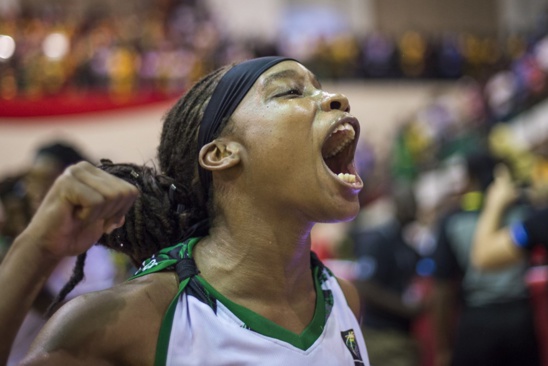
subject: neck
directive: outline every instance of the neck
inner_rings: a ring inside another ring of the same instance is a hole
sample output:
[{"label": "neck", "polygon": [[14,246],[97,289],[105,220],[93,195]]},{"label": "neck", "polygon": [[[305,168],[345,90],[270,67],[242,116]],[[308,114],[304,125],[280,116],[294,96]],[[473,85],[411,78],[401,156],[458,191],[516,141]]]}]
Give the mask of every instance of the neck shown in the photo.
[{"label": "neck", "polygon": [[209,236],[201,240],[195,248],[195,259],[203,277],[226,296],[232,299],[256,298],[258,289],[265,300],[284,298],[288,299],[299,294],[300,291],[313,290],[312,276],[310,270],[310,233],[313,223],[307,223],[288,212],[277,215],[254,205],[247,205],[239,200],[238,205],[232,205],[229,213],[225,211],[213,221]]},{"label": "neck", "polygon": [[210,235],[202,239],[195,247],[194,257],[202,276],[215,288],[230,300],[243,306],[289,330],[299,334],[303,331],[313,318],[316,298],[313,278],[310,267],[310,251],[311,245],[310,234],[313,224],[306,216],[293,206],[274,200],[241,191],[243,194],[233,194],[230,201],[217,205],[218,212],[210,230]]}]

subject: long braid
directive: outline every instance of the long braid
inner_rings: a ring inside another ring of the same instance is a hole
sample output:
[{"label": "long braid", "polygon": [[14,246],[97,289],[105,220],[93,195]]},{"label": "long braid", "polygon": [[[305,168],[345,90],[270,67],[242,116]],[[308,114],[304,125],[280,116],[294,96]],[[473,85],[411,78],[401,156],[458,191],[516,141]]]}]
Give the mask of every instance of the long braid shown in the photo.
[{"label": "long braid", "polygon": [[67,283],[63,287],[48,307],[45,313],[45,316],[48,317],[53,313],[57,305],[63,301],[66,297],[74,288],[85,276],[84,270],[85,262],[87,255],[87,251],[77,256],[76,262],[71,277]]},{"label": "long braid", "polygon": [[[165,116],[158,153],[158,157],[163,174],[158,174],[154,168],[132,164],[114,164],[108,160],[102,160],[99,167],[105,171],[131,183],[138,187],[141,193],[125,217],[125,224],[111,233],[102,235],[98,243],[116,251],[126,254],[136,266],[163,248],[177,243],[189,227],[209,217],[208,203],[198,177],[198,148],[197,137],[202,116],[208,101],[220,79],[231,68],[226,66],[209,74],[194,85],[171,109]],[[72,277],[50,306],[48,312],[55,308],[82,279],[86,253],[78,256]]]},{"label": "long braid", "polygon": [[107,160],[102,160],[101,169],[133,184],[140,190],[140,195],[126,215],[126,224],[109,234],[105,234],[99,239],[99,243],[112,249],[123,253],[129,256],[134,264],[138,266],[144,260],[163,248],[177,243],[183,235],[183,228],[187,221],[187,214],[182,211],[178,211],[178,207],[188,206],[189,201],[184,192],[173,179],[157,173],[154,168],[132,164],[114,164]]}]

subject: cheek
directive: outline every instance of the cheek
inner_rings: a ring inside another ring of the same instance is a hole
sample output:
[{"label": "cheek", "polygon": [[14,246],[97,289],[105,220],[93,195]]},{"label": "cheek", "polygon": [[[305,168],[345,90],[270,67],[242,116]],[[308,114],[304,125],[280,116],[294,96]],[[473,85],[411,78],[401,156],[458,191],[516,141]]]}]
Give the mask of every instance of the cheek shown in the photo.
[{"label": "cheek", "polygon": [[[239,123],[238,130],[249,153],[250,159],[263,161],[263,159],[268,160],[265,164],[276,162],[280,168],[289,169],[299,164],[299,160],[307,160],[313,151],[313,132],[314,112],[308,103],[304,105],[293,103],[289,105],[269,105],[254,111],[255,118],[253,120],[247,119],[243,123]],[[244,112],[251,112],[246,109],[241,111],[240,118]]]},{"label": "cheek", "polygon": [[310,159],[310,144],[295,132],[289,129],[286,131],[270,131],[270,133],[265,133],[264,138],[256,144],[250,152],[251,159],[255,160],[264,166],[267,166],[273,172],[277,172],[283,175],[288,179],[290,174],[293,176],[306,169],[312,167],[312,163]]}]

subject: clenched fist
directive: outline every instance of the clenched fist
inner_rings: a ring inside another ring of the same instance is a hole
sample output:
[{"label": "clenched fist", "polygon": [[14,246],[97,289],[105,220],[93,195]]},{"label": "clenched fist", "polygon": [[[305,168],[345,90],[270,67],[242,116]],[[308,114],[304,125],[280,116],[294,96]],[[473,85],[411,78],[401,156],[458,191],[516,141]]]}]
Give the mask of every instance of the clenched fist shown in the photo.
[{"label": "clenched fist", "polygon": [[99,169],[87,162],[81,162],[66,169],[64,173],[56,180],[25,231],[25,235],[32,237],[34,241],[41,249],[55,257],[60,257],[80,254],[93,245],[103,233],[108,233],[123,224],[125,215],[132,205],[139,193],[138,189],[131,184]]}]

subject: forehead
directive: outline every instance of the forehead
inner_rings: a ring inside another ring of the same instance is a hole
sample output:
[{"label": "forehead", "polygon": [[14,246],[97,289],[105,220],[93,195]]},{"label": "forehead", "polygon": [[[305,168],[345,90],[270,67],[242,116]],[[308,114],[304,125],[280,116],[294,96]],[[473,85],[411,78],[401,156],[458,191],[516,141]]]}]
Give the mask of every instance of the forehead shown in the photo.
[{"label": "forehead", "polygon": [[245,96],[234,112],[231,116],[231,120],[238,119],[244,114],[256,114],[258,106],[266,103],[270,96],[275,95],[275,91],[291,83],[298,83],[304,87],[310,84],[319,89],[322,87],[314,75],[307,68],[295,61],[289,60],[280,62],[262,73]]},{"label": "forehead", "polygon": [[58,160],[51,156],[46,154],[39,154],[35,159],[30,169],[30,174],[33,175],[39,174],[42,175],[58,175],[63,169],[62,165],[60,164]]},{"label": "forehead", "polygon": [[277,81],[282,81],[287,79],[309,81],[316,86],[320,85],[314,74],[301,64],[295,61],[288,60],[279,63],[264,72],[257,80],[253,88],[261,90],[266,88]]}]

